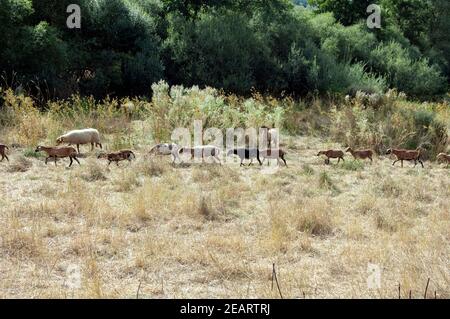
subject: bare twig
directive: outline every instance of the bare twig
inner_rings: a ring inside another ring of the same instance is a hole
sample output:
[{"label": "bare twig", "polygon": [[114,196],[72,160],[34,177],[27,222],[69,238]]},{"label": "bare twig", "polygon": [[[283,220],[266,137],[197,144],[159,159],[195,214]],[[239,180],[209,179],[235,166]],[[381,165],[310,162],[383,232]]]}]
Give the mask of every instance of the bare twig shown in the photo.
[{"label": "bare twig", "polygon": [[274,284],[275,269],[275,263],[273,263],[272,275],[272,279],[271,290],[273,290]]},{"label": "bare twig", "polygon": [[143,281],[139,281],[139,283],[136,295],[136,299],[139,299],[139,295],[142,282]]},{"label": "bare twig", "polygon": [[424,299],[428,298],[427,297],[427,292],[430,281],[430,278],[428,278],[424,294]]},{"label": "bare twig", "polygon": [[398,299],[401,299],[401,285],[399,282],[398,287]]},{"label": "bare twig", "polygon": [[272,291],[273,289],[273,282],[275,278],[275,281],[277,285],[277,286],[281,299],[283,299],[283,298],[279,284],[277,277],[275,266],[275,263],[273,263],[272,281]]},{"label": "bare twig", "polygon": [[409,294],[409,299],[412,299],[412,292],[410,289]]}]

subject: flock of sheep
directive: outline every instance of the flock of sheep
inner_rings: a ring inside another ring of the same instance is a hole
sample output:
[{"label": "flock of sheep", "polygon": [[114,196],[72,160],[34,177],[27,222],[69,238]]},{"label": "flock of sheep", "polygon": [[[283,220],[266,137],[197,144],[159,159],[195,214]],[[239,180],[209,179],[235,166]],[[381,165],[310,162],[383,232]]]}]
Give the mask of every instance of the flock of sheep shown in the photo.
[{"label": "flock of sheep", "polygon": [[[74,161],[81,165],[77,157],[80,152],[80,145],[91,144],[91,151],[96,147],[103,148],[98,130],[90,128],[87,129],[73,130],[57,138],[55,147],[38,146],[34,152],[44,152],[48,155],[45,160],[46,165],[49,160],[53,159],[57,166],[57,158],[69,158],[70,162],[69,167],[71,167]],[[171,155],[173,164],[177,159],[181,162],[180,154],[188,154],[192,160],[193,157],[204,159],[211,157],[216,162],[221,163],[220,156],[220,150],[217,146],[209,145],[191,147],[182,147],[173,143],[163,143],[155,146],[150,150],[149,155]],[[268,133],[269,148],[262,150],[255,148],[236,148],[228,151],[227,156],[232,156],[237,155],[240,159],[240,166],[244,166],[244,160],[251,160],[248,165],[252,165],[254,158],[262,165],[266,159],[276,159],[279,165],[282,161],[286,167],[287,165],[285,157],[286,153],[283,149],[277,148],[276,149],[270,148],[270,130]],[[389,149],[386,154],[394,154],[397,158],[392,165],[401,160],[401,167],[405,161],[414,161],[415,166],[419,163],[424,167],[421,157],[421,153],[420,149],[415,150],[393,149]],[[114,161],[117,165],[121,161],[127,160],[130,161],[136,158],[135,154],[130,150],[122,150],[117,152],[105,153],[99,154],[98,159],[103,158],[108,160],[108,166]],[[326,155],[325,163],[329,164],[331,159],[336,159],[344,161],[344,152],[340,150],[328,150],[320,151],[317,156]],[[350,153],[356,159],[369,159],[372,163],[373,153],[371,150],[354,150],[350,147],[345,151]],[[442,161],[447,163],[447,168],[450,164],[450,155],[441,152],[437,157],[437,161]],[[5,151],[9,149],[6,145],[0,144],[0,151],[1,161],[5,160],[10,161]],[[70,146],[76,144],[77,150]],[[58,146],[63,143],[69,146]]]}]

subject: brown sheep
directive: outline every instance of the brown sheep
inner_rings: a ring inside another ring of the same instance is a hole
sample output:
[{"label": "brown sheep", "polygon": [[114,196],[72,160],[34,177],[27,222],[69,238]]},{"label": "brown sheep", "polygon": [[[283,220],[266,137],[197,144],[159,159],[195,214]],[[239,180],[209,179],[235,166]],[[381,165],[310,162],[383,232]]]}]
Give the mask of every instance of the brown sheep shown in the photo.
[{"label": "brown sheep", "polygon": [[2,162],[6,157],[6,159],[9,163],[9,159],[7,155],[6,154],[6,150],[9,150],[8,146],[1,144],[0,145],[0,154],[2,158],[1,158],[0,162]]},{"label": "brown sheep", "polygon": [[392,154],[394,154],[397,158],[398,159],[394,161],[392,165],[395,165],[396,162],[401,161],[401,167],[403,167],[403,161],[405,160],[410,161],[414,161],[415,164],[414,167],[416,166],[418,161],[424,169],[424,165],[420,158],[421,153],[420,149],[415,150],[395,149],[388,149],[386,153],[387,155]]},{"label": "brown sheep", "polygon": [[448,168],[450,164],[450,155],[443,153],[441,153],[437,155],[437,160],[440,161],[447,162],[447,166],[446,167]]},{"label": "brown sheep", "polygon": [[327,158],[325,162],[328,164],[330,163],[330,158],[338,158],[338,162],[336,163],[339,163],[341,159],[344,161],[345,161],[343,157],[344,157],[344,153],[340,150],[328,150],[324,151],[320,151],[316,156],[325,155]]},{"label": "brown sheep", "polygon": [[354,158],[355,159],[370,159],[371,162],[373,162],[372,155],[373,157],[373,153],[372,150],[354,150],[350,147],[349,146],[346,150],[346,152],[350,152]]},{"label": "brown sheep", "polygon": [[98,155],[98,159],[103,158],[107,159],[109,161],[108,163],[108,167],[112,162],[116,162],[117,167],[118,166],[120,161],[129,160],[127,161],[131,162],[131,160],[136,158],[135,154],[130,150],[121,150],[121,151],[109,153],[105,153]]},{"label": "brown sheep", "polygon": [[268,166],[270,163],[270,159],[277,159],[277,164],[280,164],[280,158],[284,163],[286,167],[287,165],[287,163],[285,159],[286,152],[284,150],[280,149],[268,149],[260,151],[260,155],[263,159],[261,165],[263,164],[266,159],[268,159]]},{"label": "brown sheep", "polygon": [[43,151],[43,152],[47,153],[48,157],[45,160],[45,164],[47,164],[49,158],[54,158],[55,166],[57,165],[57,158],[64,158],[69,157],[70,161],[70,163],[69,167],[71,167],[73,163],[73,159],[74,160],[80,165],[81,165],[77,158],[77,152],[75,148],[71,147],[53,147],[37,146],[35,152],[39,152]]}]

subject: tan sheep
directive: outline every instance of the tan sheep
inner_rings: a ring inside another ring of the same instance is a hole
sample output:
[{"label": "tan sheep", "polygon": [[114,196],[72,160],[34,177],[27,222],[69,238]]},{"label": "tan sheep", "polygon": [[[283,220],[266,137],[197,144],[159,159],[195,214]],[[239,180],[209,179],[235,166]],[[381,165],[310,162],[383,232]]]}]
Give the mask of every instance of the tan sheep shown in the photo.
[{"label": "tan sheep", "polygon": [[47,164],[49,158],[54,158],[55,166],[57,165],[57,158],[64,158],[69,157],[70,161],[70,163],[69,167],[71,167],[73,163],[73,159],[74,160],[80,165],[81,165],[77,158],[77,151],[72,147],[53,147],[37,146],[35,152],[44,152],[48,155],[45,160],[45,164]]},{"label": "tan sheep", "polygon": [[341,159],[344,161],[344,153],[340,150],[328,150],[324,151],[320,151],[317,155],[317,156],[324,155],[328,158],[325,161],[326,164],[329,164],[331,158],[338,158],[338,162],[336,163],[339,163]]},{"label": "tan sheep", "polygon": [[395,165],[396,162],[401,161],[401,167],[403,167],[403,161],[407,160],[408,161],[414,161],[415,164],[414,167],[416,166],[418,161],[424,169],[424,165],[420,158],[421,153],[420,149],[413,150],[397,149],[388,149],[386,153],[387,155],[392,154],[394,154],[397,158],[398,159],[394,161],[392,165]]},{"label": "tan sheep", "polygon": [[346,150],[346,152],[350,152],[354,158],[355,159],[370,159],[371,162],[373,162],[372,155],[373,157],[373,151],[371,150],[354,150],[350,147],[349,146]]}]

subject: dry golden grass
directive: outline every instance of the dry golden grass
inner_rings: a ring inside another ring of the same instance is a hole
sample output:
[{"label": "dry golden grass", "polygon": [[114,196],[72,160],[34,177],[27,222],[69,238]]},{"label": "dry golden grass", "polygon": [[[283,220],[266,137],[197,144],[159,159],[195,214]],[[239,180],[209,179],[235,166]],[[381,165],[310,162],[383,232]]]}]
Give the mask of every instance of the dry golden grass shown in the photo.
[{"label": "dry golden grass", "polygon": [[[271,290],[272,263],[276,263],[282,292],[286,298],[345,298],[393,298],[397,296],[397,284],[402,284],[405,298],[411,289],[413,297],[421,298],[427,278],[431,278],[430,295],[436,290],[438,297],[450,297],[450,273],[448,267],[450,252],[450,170],[426,161],[426,169],[393,167],[390,160],[381,158],[360,167],[354,164],[324,165],[322,158],[316,157],[317,149],[342,146],[323,142],[317,138],[289,137],[288,168],[246,167],[240,168],[238,163],[223,166],[203,164],[171,165],[169,158],[144,158],[148,144],[136,145],[138,160],[108,167],[92,153],[68,170],[66,160],[45,165],[41,158],[23,158],[21,149],[12,150],[11,163],[0,162],[0,297],[41,298],[67,298],[78,297],[97,298],[134,297],[141,282],[140,295],[144,298],[218,297],[231,298],[278,298],[277,292]],[[372,290],[367,287],[367,263],[378,264],[382,269],[380,289]],[[80,281],[76,287],[67,284],[71,266],[79,269]]]}]

